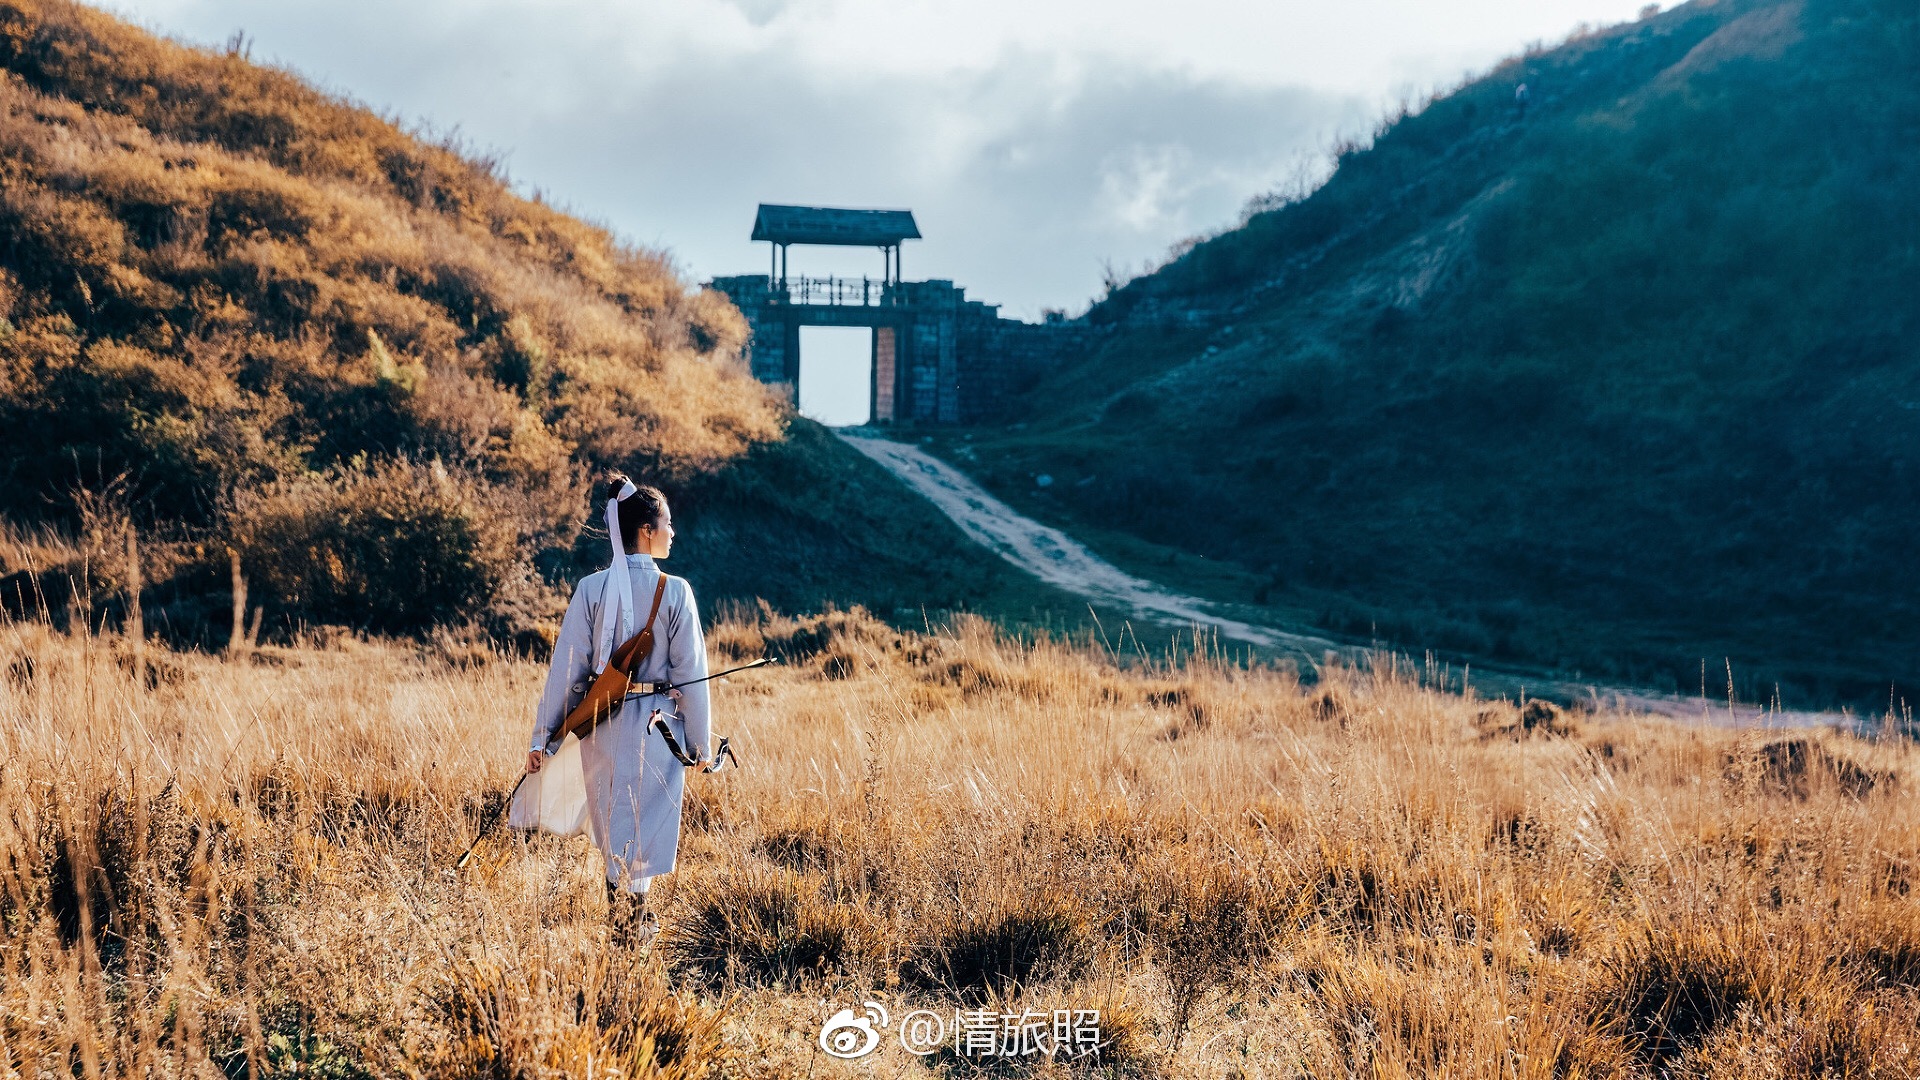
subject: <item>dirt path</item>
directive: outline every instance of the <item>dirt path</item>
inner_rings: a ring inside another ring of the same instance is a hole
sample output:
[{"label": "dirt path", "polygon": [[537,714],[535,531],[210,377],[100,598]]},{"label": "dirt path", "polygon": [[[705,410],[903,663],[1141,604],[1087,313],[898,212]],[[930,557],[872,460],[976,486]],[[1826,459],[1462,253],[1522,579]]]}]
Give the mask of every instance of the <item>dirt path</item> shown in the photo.
[{"label": "dirt path", "polygon": [[1157,622],[1198,623],[1217,629],[1223,636],[1271,649],[1302,653],[1317,663],[1326,651],[1346,649],[1334,641],[1261,627],[1217,614],[1208,602],[1173,592],[1123,571],[1095,555],[1082,544],[1057,529],[1022,516],[948,464],[914,446],[871,435],[840,432],[846,442],[885,467],[943,511],[970,536],[1020,568],[1057,587]]},{"label": "dirt path", "polygon": [[[1246,622],[1219,613],[1217,604],[1170,590],[1115,567],[1060,530],[1019,514],[952,466],[916,447],[856,429],[837,432],[847,444],[884,466],[910,488],[930,500],[971,537],[1016,566],[1057,587],[1152,622],[1210,626],[1223,637],[1255,645],[1318,667],[1332,657],[1364,665],[1371,649],[1324,638]],[[1857,719],[1842,714],[1770,710],[1756,706],[1476,668],[1471,671],[1472,686],[1483,696],[1532,696],[1565,702],[1578,701],[1717,725],[1756,726],[1857,725]]]}]

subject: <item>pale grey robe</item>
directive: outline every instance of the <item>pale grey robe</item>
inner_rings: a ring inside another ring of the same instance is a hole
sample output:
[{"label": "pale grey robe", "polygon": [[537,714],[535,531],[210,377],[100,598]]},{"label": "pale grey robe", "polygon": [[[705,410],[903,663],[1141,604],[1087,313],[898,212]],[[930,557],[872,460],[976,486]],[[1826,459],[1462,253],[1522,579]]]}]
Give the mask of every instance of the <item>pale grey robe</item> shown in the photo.
[{"label": "pale grey robe", "polygon": [[[629,698],[613,716],[596,727],[578,746],[579,768],[585,789],[585,829],[606,857],[606,879],[634,890],[646,889],[646,879],[675,868],[686,767],[674,758],[661,735],[646,726],[652,710],[661,708],[684,751],[703,760],[710,759],[709,682],[685,687],[677,709],[665,694]],[[544,749],[564,717],[570,686],[594,678],[594,630],[608,586],[607,570],[589,575],[578,584],[560,627],[545,688],[536,713],[531,746]],[[669,574],[655,623],[653,649],[637,669],[636,681],[681,683],[705,677],[709,673],[703,635],[693,594],[687,580]],[[650,555],[626,555],[634,603],[633,632],[644,624],[661,571]],[[542,803],[536,780],[563,787],[564,777],[545,777],[548,770],[566,766],[571,741],[529,780],[533,806]]]}]

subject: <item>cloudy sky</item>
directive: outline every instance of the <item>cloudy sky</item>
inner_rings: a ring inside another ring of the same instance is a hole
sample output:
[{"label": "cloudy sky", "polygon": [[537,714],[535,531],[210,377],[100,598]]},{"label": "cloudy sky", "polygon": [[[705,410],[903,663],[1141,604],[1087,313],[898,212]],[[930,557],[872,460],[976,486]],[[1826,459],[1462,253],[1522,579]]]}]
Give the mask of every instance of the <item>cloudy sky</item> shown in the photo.
[{"label": "cloudy sky", "polygon": [[[1364,130],[1397,96],[1451,84],[1536,40],[1558,40],[1578,24],[1628,20],[1644,0],[826,0],[115,0],[108,6],[146,26],[194,43],[218,43],[244,29],[256,58],[288,67],[341,94],[503,155],[516,181],[640,244],[669,250],[692,279],[764,268],[765,249],[746,240],[758,201],[913,208],[927,239],[906,247],[907,276],[949,278],[1010,313],[1034,318],[1045,306],[1080,310],[1099,289],[1104,269],[1136,271],[1181,237],[1231,224],[1250,195],[1319,177],[1334,137]],[[796,250],[793,270],[879,273],[877,254]]]}]

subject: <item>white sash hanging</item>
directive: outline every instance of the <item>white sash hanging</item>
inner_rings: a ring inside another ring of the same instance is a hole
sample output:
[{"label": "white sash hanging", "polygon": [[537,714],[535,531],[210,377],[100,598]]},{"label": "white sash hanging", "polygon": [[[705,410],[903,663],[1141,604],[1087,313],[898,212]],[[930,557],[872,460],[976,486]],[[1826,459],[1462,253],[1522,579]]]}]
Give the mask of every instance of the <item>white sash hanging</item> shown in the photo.
[{"label": "white sash hanging", "polygon": [[605,513],[612,551],[612,559],[609,569],[609,588],[603,595],[608,598],[602,603],[596,628],[593,671],[597,674],[603,671],[617,643],[626,641],[634,632],[634,599],[618,519],[618,504],[638,490],[629,480],[624,483],[616,497],[608,500]]}]

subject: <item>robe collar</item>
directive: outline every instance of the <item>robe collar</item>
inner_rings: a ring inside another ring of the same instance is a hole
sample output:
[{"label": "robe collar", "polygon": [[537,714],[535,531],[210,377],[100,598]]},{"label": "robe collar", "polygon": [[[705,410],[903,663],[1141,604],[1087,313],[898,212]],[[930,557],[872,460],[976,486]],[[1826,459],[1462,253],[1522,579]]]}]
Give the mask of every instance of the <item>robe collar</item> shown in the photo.
[{"label": "robe collar", "polygon": [[[596,675],[605,668],[618,641],[622,641],[636,630],[637,613],[633,608],[632,589],[626,573],[635,570],[658,570],[655,560],[646,553],[627,553],[622,550],[618,566],[610,566],[600,616],[594,631],[594,670]],[[616,551],[620,547],[615,539]]]}]

